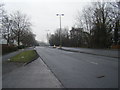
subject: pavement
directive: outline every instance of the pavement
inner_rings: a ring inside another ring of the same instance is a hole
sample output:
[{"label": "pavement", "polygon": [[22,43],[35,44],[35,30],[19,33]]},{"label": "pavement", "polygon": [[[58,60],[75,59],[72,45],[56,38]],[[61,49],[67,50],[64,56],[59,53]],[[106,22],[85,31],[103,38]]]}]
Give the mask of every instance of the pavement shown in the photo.
[{"label": "pavement", "polygon": [[83,53],[70,52],[62,50],[55,48],[37,47],[36,48],[36,49],[38,53],[42,59],[49,68],[50,69],[65,88],[118,88],[118,58],[109,57],[97,55],[95,55]]},{"label": "pavement", "polygon": [[33,62],[29,64],[24,67],[24,66],[17,69],[7,74],[3,75],[2,80],[3,80],[2,85],[3,88],[60,88],[62,87],[61,83],[60,83],[49,69],[43,62],[39,57],[38,59]]},{"label": "pavement", "polygon": [[[41,59],[42,58],[39,58],[30,63],[24,66],[25,65],[19,65],[19,67],[17,67],[14,69],[8,72],[8,70],[7,72],[2,74],[2,88],[61,88],[63,87],[59,81],[56,77],[45,64]],[[5,66],[7,65],[3,63],[3,66],[6,67],[10,68],[11,66],[11,64],[8,65],[7,63],[8,66]],[[11,55],[7,55],[6,58],[9,56]],[[6,69],[3,68],[3,70],[7,70]],[[3,60],[4,62],[6,61],[4,60]]]},{"label": "pavement", "polygon": [[20,63],[18,63],[8,62],[9,59],[14,56],[24,51],[29,50],[33,50],[35,48],[31,47],[28,47],[30,48],[21,49],[17,50],[17,51],[6,54],[2,56],[2,61],[1,59],[2,63],[2,75],[6,74],[12,71],[12,70],[16,70],[15,69],[20,67],[24,64]]},{"label": "pavement", "polygon": [[117,50],[113,49],[115,50],[105,49],[97,49],[83,48],[73,48],[69,47],[71,48],[67,47],[62,47],[62,50],[76,52],[83,53],[97,55],[104,56],[116,58],[120,58],[120,54],[119,56],[120,52],[120,50]]}]

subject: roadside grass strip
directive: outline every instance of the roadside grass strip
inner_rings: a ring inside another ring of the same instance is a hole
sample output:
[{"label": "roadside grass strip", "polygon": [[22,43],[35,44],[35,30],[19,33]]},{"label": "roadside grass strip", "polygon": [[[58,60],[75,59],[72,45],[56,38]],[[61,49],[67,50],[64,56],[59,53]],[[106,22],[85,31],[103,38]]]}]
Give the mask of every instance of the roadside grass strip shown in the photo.
[{"label": "roadside grass strip", "polygon": [[27,50],[29,51],[25,51],[20,53],[15,56],[11,57],[9,61],[12,62],[24,63],[28,63],[38,58],[38,55],[36,51],[34,50]]}]

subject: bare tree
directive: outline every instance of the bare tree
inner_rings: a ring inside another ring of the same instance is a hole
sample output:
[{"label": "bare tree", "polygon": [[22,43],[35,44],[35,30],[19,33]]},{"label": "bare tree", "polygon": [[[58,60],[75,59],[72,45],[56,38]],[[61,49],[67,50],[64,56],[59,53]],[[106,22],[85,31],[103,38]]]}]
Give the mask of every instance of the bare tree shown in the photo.
[{"label": "bare tree", "polygon": [[12,27],[12,31],[16,36],[18,44],[18,46],[19,46],[22,38],[25,33],[23,32],[25,31],[29,31],[30,29],[31,24],[29,20],[26,15],[23,14],[18,11],[16,12],[12,14],[11,13]]},{"label": "bare tree", "polygon": [[3,11],[3,4],[0,4],[0,40],[2,43],[2,21],[3,13],[2,15]]},{"label": "bare tree", "polygon": [[10,40],[10,29],[11,23],[7,16],[3,18],[2,23],[3,35],[4,39],[8,40],[7,41],[7,46],[9,44]]},{"label": "bare tree", "polygon": [[0,40],[2,40],[3,33],[2,35],[3,30],[2,25],[2,21],[4,17],[5,10],[4,9],[4,4],[0,3]]},{"label": "bare tree", "polygon": [[114,18],[110,17],[110,10],[112,9],[108,4],[107,2],[92,2],[92,5],[91,6],[84,9],[82,15],[78,15],[81,16],[77,19],[82,19],[79,21],[82,21],[84,27],[83,28],[87,30],[90,34],[90,40],[91,46],[99,48],[105,48],[111,45],[111,41],[112,41],[111,37],[112,37],[111,33],[112,29],[112,24],[114,24],[110,21]]},{"label": "bare tree", "polygon": [[112,25],[111,25],[114,29],[114,35],[113,39],[114,45],[120,44],[120,27],[119,29],[120,25],[120,0],[119,2],[115,1],[117,2],[110,2],[109,5],[110,5],[112,9],[110,9],[110,17],[112,18],[111,22],[112,20]]},{"label": "bare tree", "polygon": [[4,8],[4,4],[0,4],[0,20],[1,26],[0,24],[1,29],[0,27],[1,31],[2,39],[6,39],[7,41],[7,45],[9,45],[11,40],[12,33],[11,32],[11,21]]},{"label": "bare tree", "polygon": [[38,45],[37,40],[36,42],[35,37],[36,35],[32,33],[31,29],[31,25],[32,25],[30,22],[29,18],[24,14],[20,13],[22,12],[16,11],[16,12],[9,15],[7,14],[6,13],[3,7],[5,5],[1,4],[0,5],[0,19],[1,21],[0,25],[1,23],[0,27],[3,38],[7,40],[7,44],[10,45],[8,44],[13,44],[16,39],[18,45],[19,47],[21,42],[23,45],[29,46]]},{"label": "bare tree", "polygon": [[37,36],[30,31],[24,31],[24,34],[21,40],[22,43],[26,46],[33,46],[37,45],[37,41],[35,40],[35,36]]}]

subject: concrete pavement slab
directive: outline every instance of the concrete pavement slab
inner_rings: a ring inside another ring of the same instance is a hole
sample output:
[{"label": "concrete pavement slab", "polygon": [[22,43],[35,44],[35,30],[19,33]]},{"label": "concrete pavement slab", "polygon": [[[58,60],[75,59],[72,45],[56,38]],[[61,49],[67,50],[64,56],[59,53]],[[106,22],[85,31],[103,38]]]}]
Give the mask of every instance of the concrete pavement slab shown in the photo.
[{"label": "concrete pavement slab", "polygon": [[38,59],[27,65],[14,70],[15,71],[9,72],[11,73],[6,74],[2,77],[3,83],[2,87],[5,88],[61,88],[62,86],[61,84],[49,69],[39,57]]}]

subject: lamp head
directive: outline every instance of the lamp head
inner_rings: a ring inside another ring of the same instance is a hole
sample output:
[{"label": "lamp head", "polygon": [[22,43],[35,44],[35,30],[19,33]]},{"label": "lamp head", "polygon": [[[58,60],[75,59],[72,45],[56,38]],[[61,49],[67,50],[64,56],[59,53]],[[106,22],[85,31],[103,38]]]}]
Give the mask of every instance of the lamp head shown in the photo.
[{"label": "lamp head", "polygon": [[59,14],[55,14],[58,16],[59,16]]}]

